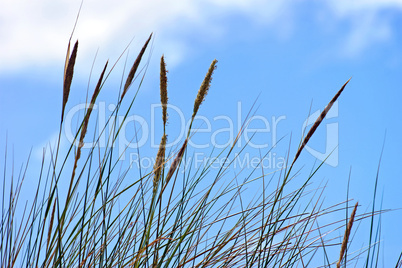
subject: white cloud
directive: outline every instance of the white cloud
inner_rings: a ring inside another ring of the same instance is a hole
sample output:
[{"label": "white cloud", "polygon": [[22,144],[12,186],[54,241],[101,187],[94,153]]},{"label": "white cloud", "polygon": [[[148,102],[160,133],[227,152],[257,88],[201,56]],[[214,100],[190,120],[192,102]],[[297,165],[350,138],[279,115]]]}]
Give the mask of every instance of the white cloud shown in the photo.
[{"label": "white cloud", "polygon": [[74,12],[69,6],[62,2],[58,8],[52,8],[52,2],[48,1],[45,3],[36,4],[32,1],[15,1],[5,0],[0,5],[0,34],[1,38],[0,47],[0,55],[1,61],[0,70],[17,68],[23,65],[32,63],[37,64],[41,64],[42,60],[54,60],[58,58],[60,54],[60,47],[65,51],[66,35],[68,31],[68,25],[64,23],[66,18]]},{"label": "white cloud", "polygon": [[[135,36],[133,46],[140,47],[152,31],[156,33],[156,54],[164,53],[171,56],[175,61],[168,66],[180,63],[192,49],[186,36],[195,32],[202,37],[219,39],[230,26],[225,23],[224,17],[231,14],[243,16],[258,25],[281,25],[277,31],[285,37],[291,34],[296,16],[292,16],[292,12],[298,12],[290,7],[297,2],[290,0],[271,1],[261,0],[158,0],[142,1],[122,0],[118,1],[104,0],[85,0],[73,41],[78,38],[80,42],[79,53],[88,67],[93,59],[96,48],[100,48],[101,54],[112,59],[116,59],[131,39]],[[34,66],[49,66],[63,62],[67,44],[81,0],[61,0],[57,1],[47,0],[3,0],[0,4],[0,72],[11,71]],[[344,53],[351,54],[357,53],[373,42],[389,38],[392,32],[387,20],[379,17],[378,10],[390,7],[402,7],[402,0],[372,0],[362,1],[335,0],[327,2],[328,7],[341,19],[345,17],[352,19],[352,27],[349,31]]]},{"label": "white cloud", "polygon": [[[215,1],[171,0],[134,1],[130,0],[112,1],[108,0],[85,0],[74,37],[80,40],[80,55],[85,55],[91,62],[96,48],[118,55],[133,36],[139,37],[133,43],[140,46],[151,32],[156,32],[158,43],[162,43],[166,54],[172,53],[177,63],[189,49],[184,37],[188,33],[194,33],[216,37],[222,35],[228,25],[219,20],[219,16],[234,12],[240,13],[256,21],[272,20],[278,12],[274,12],[284,4],[269,4],[264,1],[258,0],[247,1],[243,0],[228,1],[224,0]],[[80,4],[80,0],[73,1],[63,0],[58,1],[46,0],[31,1],[27,0],[5,0],[0,3],[0,56],[1,62],[0,71],[13,70],[34,65],[40,65],[63,61],[68,39]],[[278,1],[278,3],[284,3],[287,1]]]},{"label": "white cloud", "polygon": [[[1,71],[17,69],[26,66],[46,64],[50,62],[63,60],[68,41],[80,3],[80,1],[58,1],[46,0],[35,1],[23,0],[12,1],[7,0],[0,3],[0,34],[1,38],[0,47]],[[84,3],[74,38],[78,38],[80,42],[80,54],[85,55],[89,58],[93,57],[95,49],[99,47],[103,50],[113,51],[116,56],[135,35],[144,42],[146,37],[153,31],[160,31],[172,24],[172,20],[179,19],[185,15],[195,18],[193,8],[185,4],[181,5],[175,4],[169,5],[163,1],[88,1]]]},{"label": "white cloud", "polygon": [[[54,151],[52,152],[54,155],[57,147],[58,136],[58,132],[55,132],[51,134],[49,138],[43,141],[39,144],[33,147],[33,151],[32,155],[33,155],[35,161],[41,161],[45,155],[46,162],[48,162],[52,159],[50,159],[51,155],[50,150]],[[65,151],[68,149],[67,144],[62,138],[60,143],[61,147]]]},{"label": "white cloud", "polygon": [[362,55],[365,50],[371,46],[378,43],[385,42],[391,39],[393,35],[392,22],[392,18],[387,16],[388,15],[382,11],[387,10],[402,10],[402,0],[356,0],[352,1],[346,0],[332,0],[327,2],[332,13],[340,20],[347,20],[350,25],[345,31],[345,38],[341,41],[340,54],[347,57],[354,57]]},{"label": "white cloud", "polygon": [[385,8],[402,8],[402,0],[352,0],[354,1],[346,0],[331,0],[327,2],[331,8],[340,16],[349,16],[356,12],[359,12],[363,10],[379,11]]},{"label": "white cloud", "polygon": [[343,51],[344,55],[349,56],[359,55],[360,54],[371,45],[379,42],[386,41],[392,36],[392,30],[389,23],[385,19],[378,16],[377,14],[369,12],[356,18],[352,21],[353,26],[347,36]]}]

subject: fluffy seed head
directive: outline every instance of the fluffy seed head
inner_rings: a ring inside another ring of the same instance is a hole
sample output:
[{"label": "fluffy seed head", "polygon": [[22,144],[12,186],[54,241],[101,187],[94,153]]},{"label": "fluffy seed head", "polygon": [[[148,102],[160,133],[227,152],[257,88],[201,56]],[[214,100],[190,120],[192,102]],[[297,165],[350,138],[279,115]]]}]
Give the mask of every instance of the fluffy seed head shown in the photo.
[{"label": "fluffy seed head", "polygon": [[164,125],[165,126],[166,126],[167,120],[167,104],[168,100],[167,93],[167,74],[166,65],[164,60],[164,56],[162,54],[160,65],[160,92],[162,108],[162,117]]},{"label": "fluffy seed head", "polygon": [[196,98],[194,105],[192,118],[194,118],[197,113],[200,106],[203,101],[204,101],[205,97],[207,94],[210,87],[210,84],[212,80],[212,76],[213,72],[216,68],[217,59],[214,59],[211,64],[205,77],[201,85]]}]

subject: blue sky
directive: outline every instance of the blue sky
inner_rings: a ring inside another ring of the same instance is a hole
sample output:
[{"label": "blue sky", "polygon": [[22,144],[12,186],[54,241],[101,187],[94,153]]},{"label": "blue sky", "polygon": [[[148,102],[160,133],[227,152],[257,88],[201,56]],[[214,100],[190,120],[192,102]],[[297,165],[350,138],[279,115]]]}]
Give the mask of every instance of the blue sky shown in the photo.
[{"label": "blue sky", "polygon": [[[335,139],[338,144],[336,166],[327,165],[316,175],[314,183],[327,182],[326,203],[331,204],[345,200],[349,170],[352,169],[350,195],[361,204],[361,213],[369,208],[384,136],[385,143],[380,172],[379,190],[384,196],[383,208],[402,208],[400,193],[402,185],[399,167],[402,142],[398,133],[402,133],[401,115],[402,27],[402,0],[342,1],[302,1],[282,0],[273,2],[253,0],[183,1],[121,1],[85,1],[73,39],[80,42],[74,80],[67,109],[84,102],[92,63],[98,50],[90,88],[91,92],[106,59],[114,63],[130,41],[128,63],[132,61],[149,34],[153,31],[152,55],[146,54],[150,61],[144,81],[134,110],[150,124],[151,104],[159,103],[159,57],[165,54],[168,71],[170,104],[177,106],[188,121],[192,111],[193,100],[210,62],[215,58],[219,60],[210,91],[199,112],[211,122],[211,133],[230,124],[219,116],[231,118],[237,130],[238,114],[243,121],[255,101],[254,113],[260,118],[250,123],[250,128],[271,130],[255,134],[255,143],[273,145],[273,135],[284,138],[275,150],[277,159],[286,156],[291,134],[291,155],[295,153],[302,134],[302,127],[309,114],[322,109],[342,85],[352,76],[351,81],[341,96],[332,117],[325,120],[309,143],[311,151],[324,152],[328,141]],[[1,1],[0,10],[0,148],[5,148],[7,134],[9,148],[13,147],[16,167],[25,161],[32,147],[32,166],[40,160],[42,148],[57,137],[61,109],[63,68],[66,47],[81,1]],[[401,211],[394,211],[383,216],[383,237],[387,261],[395,262],[402,248],[400,243],[402,232],[392,224],[401,220]],[[120,82],[123,60],[116,67],[98,100],[108,105],[115,102]],[[174,121],[181,118],[171,110],[168,129],[172,140],[179,135]],[[299,167],[310,169],[316,158],[306,150],[302,155]],[[224,144],[230,137],[231,131],[215,135],[214,143]],[[193,140],[204,144],[212,134],[199,132]],[[283,117],[274,132],[272,128],[276,119]],[[158,144],[161,131],[157,130],[155,139]],[[330,123],[336,131],[327,133]]]}]

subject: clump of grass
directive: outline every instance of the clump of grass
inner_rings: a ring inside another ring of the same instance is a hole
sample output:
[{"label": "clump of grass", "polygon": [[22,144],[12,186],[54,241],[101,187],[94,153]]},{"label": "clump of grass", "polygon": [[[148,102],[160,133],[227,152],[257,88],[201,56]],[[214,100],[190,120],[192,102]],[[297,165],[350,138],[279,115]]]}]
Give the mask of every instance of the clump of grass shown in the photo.
[{"label": "clump of grass", "polygon": [[[71,144],[65,155],[59,152],[61,128],[56,151],[50,150],[51,162],[42,161],[36,192],[32,201],[21,207],[18,202],[26,173],[22,174],[15,187],[12,178],[7,201],[6,196],[6,175],[4,175],[0,237],[0,267],[7,267],[196,267],[280,267],[307,266],[323,256],[328,260],[324,265],[347,263],[345,255],[353,222],[375,217],[380,211],[357,215],[357,203],[346,227],[343,242],[335,245],[340,247],[340,257],[328,255],[326,249],[334,245],[333,241],[339,237],[329,235],[344,227],[339,220],[318,228],[321,219],[344,208],[342,203],[323,208],[321,198],[323,189],[309,189],[314,175],[323,163],[303,179],[300,172],[292,173],[292,168],[307,143],[333,104],[341,94],[349,80],[342,87],[329,103],[301,143],[290,166],[272,173],[261,168],[261,175],[256,175],[257,169],[239,171],[232,165],[239,154],[234,153],[240,132],[229,147],[217,154],[224,155],[227,162],[215,170],[210,162],[195,170],[185,170],[181,164],[187,162],[186,154],[192,154],[188,147],[193,122],[211,86],[212,77],[218,61],[213,60],[201,85],[195,100],[188,133],[179,149],[167,152],[168,93],[166,64],[163,55],[160,62],[160,90],[163,132],[152,170],[131,169],[121,161],[121,155],[114,150],[121,129],[133,107],[137,94],[133,97],[129,106],[123,113],[122,121],[117,120],[121,102],[134,82],[137,72],[152,36],[151,34],[139,52],[128,75],[115,109],[99,132],[94,129],[92,139],[94,146],[87,150],[82,150],[87,135],[93,107],[106,81],[107,61],[100,76],[85,114],[79,122],[75,135],[78,145]],[[70,90],[78,44],[78,40],[70,56],[68,47],[65,65],[61,126]],[[107,142],[104,148],[100,148],[99,140],[102,134],[107,135]],[[60,185],[66,178],[70,178],[67,189]],[[74,162],[72,172],[66,164],[71,158]],[[241,148],[240,153],[248,150],[246,145]],[[260,190],[250,192],[247,188]]]}]

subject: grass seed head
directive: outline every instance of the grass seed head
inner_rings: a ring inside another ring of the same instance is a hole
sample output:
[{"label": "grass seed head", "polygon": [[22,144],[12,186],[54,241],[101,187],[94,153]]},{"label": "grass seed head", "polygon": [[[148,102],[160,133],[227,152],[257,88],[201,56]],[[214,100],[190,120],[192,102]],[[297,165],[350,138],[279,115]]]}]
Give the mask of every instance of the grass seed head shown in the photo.
[{"label": "grass seed head", "polygon": [[302,144],[298,150],[292,163],[292,165],[293,165],[301,153],[307,143],[314,133],[329,111],[344,89],[351,79],[351,77],[341,88],[332,99],[328,104],[320,115],[316,120],[315,122],[307,134],[302,143]]},{"label": "grass seed head", "polygon": [[67,60],[69,52],[69,47],[68,49],[65,66],[64,80],[63,85],[63,95],[62,114],[62,119],[63,121],[65,107],[68,100],[71,85],[74,71],[74,67],[76,59],[78,46],[78,40],[77,40],[74,46],[73,50],[69,59]]},{"label": "grass seed head", "polygon": [[152,32],[151,34],[142,48],[135,61],[127,77],[123,92],[121,96],[121,101],[127,92],[134,78],[136,72],[141,61],[143,55],[151,39],[152,35]]},{"label": "grass seed head", "polygon": [[187,145],[188,139],[186,139],[178,153],[172,164],[171,164],[170,168],[166,177],[166,184],[168,183],[176,170],[179,164],[180,163]]},{"label": "grass seed head", "polygon": [[154,170],[154,174],[153,187],[155,193],[160,179],[164,164],[165,158],[165,153],[166,143],[167,137],[165,133],[162,137],[161,141],[157,155],[153,170]]},{"label": "grass seed head", "polygon": [[348,241],[353,224],[358,205],[358,201],[355,205],[350,218],[346,229],[345,232],[341,248],[340,255],[339,259],[337,263],[337,268],[340,268],[340,265],[347,248]]},{"label": "grass seed head", "polygon": [[164,125],[165,126],[166,126],[167,120],[167,104],[168,100],[167,91],[167,74],[166,65],[164,60],[164,56],[162,54],[160,65],[160,90],[162,109],[162,117]]},{"label": "grass seed head", "polygon": [[213,72],[216,68],[217,59],[214,59],[211,64],[205,77],[201,85],[196,98],[194,105],[192,118],[194,118],[197,113],[200,106],[204,100],[207,94],[210,87],[210,84],[212,80],[212,76]]}]

